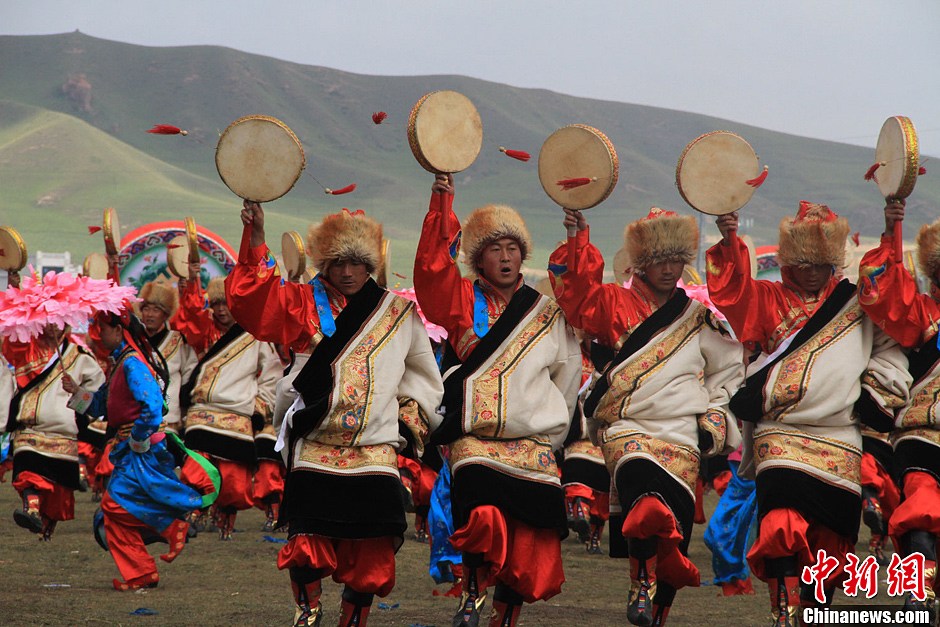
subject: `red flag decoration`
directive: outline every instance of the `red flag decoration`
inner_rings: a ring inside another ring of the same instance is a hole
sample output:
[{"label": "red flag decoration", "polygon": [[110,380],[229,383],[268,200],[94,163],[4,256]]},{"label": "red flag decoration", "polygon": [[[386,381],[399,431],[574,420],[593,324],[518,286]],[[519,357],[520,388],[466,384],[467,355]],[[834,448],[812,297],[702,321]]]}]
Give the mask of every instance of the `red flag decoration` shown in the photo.
[{"label": "red flag decoration", "polygon": [[188,135],[188,131],[180,129],[181,128],[172,125],[162,124],[157,124],[145,132],[153,134],[174,135],[178,134],[184,136]]},{"label": "red flag decoration", "polygon": [[585,177],[581,177],[579,178],[564,179],[556,182],[556,184],[562,187],[564,191],[566,191],[597,181],[596,177],[589,178]]},{"label": "red flag decoration", "polygon": [[101,231],[103,227],[99,226],[87,226],[89,235],[92,235],[97,233]]},{"label": "red flag decoration", "polygon": [[388,117],[387,112],[382,111],[372,113],[372,119],[374,124],[378,125],[382,123]]},{"label": "red flag decoration", "polygon": [[512,158],[525,162],[529,161],[531,159],[531,155],[529,153],[522,151],[507,149],[504,147],[500,146],[499,151],[503,153]]},{"label": "red flag decoration", "polygon": [[851,238],[853,242],[856,246],[860,246],[860,232],[855,232],[852,236]]},{"label": "red flag decoration", "polygon": [[876,180],[875,178],[875,174],[878,168],[886,164],[882,162],[879,162],[872,165],[867,171],[864,176],[864,180],[868,181],[872,180]]},{"label": "red flag decoration", "polygon": [[754,178],[746,181],[746,184],[755,188],[759,187],[764,183],[767,178],[769,170],[768,166],[765,165],[761,174]]},{"label": "red flag decoration", "polygon": [[329,188],[324,188],[325,194],[338,195],[349,193],[356,189],[356,184],[354,183],[344,187],[336,190]]}]

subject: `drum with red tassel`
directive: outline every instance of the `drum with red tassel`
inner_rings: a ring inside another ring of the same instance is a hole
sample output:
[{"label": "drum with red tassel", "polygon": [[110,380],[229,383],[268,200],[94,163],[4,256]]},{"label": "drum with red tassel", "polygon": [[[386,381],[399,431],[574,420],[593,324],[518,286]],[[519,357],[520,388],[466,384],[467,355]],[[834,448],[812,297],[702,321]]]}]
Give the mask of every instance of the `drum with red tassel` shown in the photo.
[{"label": "drum with red tassel", "polygon": [[[561,207],[576,210],[584,210],[598,205],[611,194],[619,178],[619,161],[615,148],[606,135],[596,128],[582,124],[573,124],[557,130],[546,139],[540,150],[538,162],[539,181],[547,195]],[[568,229],[568,264],[574,265],[576,229]]]},{"label": "drum with red tassel", "polygon": [[768,170],[766,166],[761,170],[758,158],[750,144],[738,135],[729,131],[714,131],[700,136],[688,144],[679,157],[676,169],[676,185],[683,200],[697,211],[716,216],[728,214],[738,210],[747,204],[756,190],[766,179]]},{"label": "drum with red tassel", "polygon": [[[912,193],[920,172],[919,155],[919,145],[916,131],[911,120],[904,116],[892,116],[885,121],[880,132],[875,151],[875,163],[870,167],[865,176],[865,180],[874,180],[886,201],[905,199]],[[895,260],[901,263],[903,248],[901,222],[894,223]]]},{"label": "drum with red tassel", "polygon": [[235,194],[246,200],[262,203],[280,198],[291,190],[301,175],[306,165],[305,155],[300,141],[287,125],[273,117],[261,115],[248,115],[232,122],[221,135],[217,144],[215,161],[220,178]]}]

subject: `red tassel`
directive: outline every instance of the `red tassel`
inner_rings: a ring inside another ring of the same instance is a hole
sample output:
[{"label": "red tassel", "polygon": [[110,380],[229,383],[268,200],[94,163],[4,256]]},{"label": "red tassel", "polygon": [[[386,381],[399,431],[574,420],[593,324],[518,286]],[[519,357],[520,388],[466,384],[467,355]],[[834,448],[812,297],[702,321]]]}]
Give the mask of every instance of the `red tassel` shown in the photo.
[{"label": "red tassel", "polygon": [[407,280],[410,278],[406,276],[396,272],[392,272],[393,275],[403,280]]},{"label": "red tassel", "polygon": [[97,233],[101,231],[103,227],[99,226],[89,226],[88,229],[89,235],[92,235]]},{"label": "red tassel", "polygon": [[364,217],[365,213],[362,209],[358,209],[354,211],[350,212],[348,208],[344,207],[341,209],[346,213],[351,216],[357,216],[362,215]]},{"label": "red tassel", "polygon": [[872,165],[867,171],[864,176],[864,180],[868,181],[873,180],[877,180],[875,177],[875,173],[879,167],[883,164],[879,162]]},{"label": "red tassel", "polygon": [[499,147],[499,151],[503,153],[512,158],[525,162],[529,161],[531,159],[531,155],[527,152],[509,149],[502,147]]},{"label": "red tassel", "polygon": [[374,124],[378,125],[382,123],[388,117],[387,113],[383,111],[379,111],[372,114],[372,119]]},{"label": "red tassel", "polygon": [[918,175],[921,176],[926,174],[927,172],[926,167],[922,166],[918,168]]},{"label": "red tassel", "polygon": [[182,246],[181,244],[167,244],[166,247],[167,250],[171,250],[179,248],[183,247]]},{"label": "red tassel", "polygon": [[749,180],[745,181],[747,185],[756,188],[760,187],[765,181],[767,178],[769,170],[768,166],[765,165],[761,174],[754,178]]},{"label": "red tassel", "polygon": [[857,232],[852,235],[852,240],[855,245],[858,246],[860,245],[860,232]]},{"label": "red tassel", "polygon": [[356,184],[354,183],[342,188],[334,190],[329,188],[325,188],[325,194],[339,195],[349,193],[356,189]]},{"label": "red tassel", "polygon": [[157,134],[172,135],[178,134],[184,136],[188,135],[188,132],[172,125],[162,124],[157,124],[147,131],[147,133]]},{"label": "red tassel", "polygon": [[579,178],[564,179],[558,181],[555,183],[562,187],[564,191],[567,191],[588,184],[597,180],[597,178],[595,177],[589,178],[583,177]]}]

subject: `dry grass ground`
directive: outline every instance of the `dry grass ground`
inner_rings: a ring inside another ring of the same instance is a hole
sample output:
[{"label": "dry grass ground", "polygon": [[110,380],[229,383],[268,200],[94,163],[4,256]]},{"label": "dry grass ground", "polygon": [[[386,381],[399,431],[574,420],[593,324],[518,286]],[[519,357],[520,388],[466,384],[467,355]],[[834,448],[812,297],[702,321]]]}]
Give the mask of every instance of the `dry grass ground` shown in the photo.
[{"label": "dry grass ground", "polygon": [[[182,625],[289,625],[293,609],[287,574],[276,569],[276,554],[281,545],[263,540],[261,513],[257,510],[240,513],[233,542],[222,543],[211,533],[194,538],[174,564],[158,561],[161,580],[158,588],[133,594],[112,591],[111,580],[118,574],[109,554],[99,548],[91,535],[91,521],[95,508],[88,493],[76,493],[76,520],[61,523],[52,541],[46,544],[13,523],[12,512],[20,503],[9,483],[0,484],[0,625],[80,625],[149,626]],[[625,607],[628,582],[626,562],[602,556],[590,556],[573,537],[564,542],[563,551],[567,581],[562,594],[548,601],[525,607],[519,624],[525,627],[586,625],[595,626],[627,625]],[[397,586],[387,599],[377,599],[368,624],[375,626],[449,626],[456,604],[455,599],[432,595],[434,585],[427,573],[427,546],[407,539],[398,555]],[[668,624],[677,627],[692,625],[769,625],[767,594],[761,584],[756,596],[718,597],[717,587],[707,585],[680,591]],[[704,528],[697,525],[691,553],[705,580],[711,578],[710,555],[701,540]],[[336,625],[340,588],[331,582],[324,586],[325,627]],[[864,556],[868,533],[863,529],[858,554]],[[155,610],[157,615],[139,616],[131,613],[140,608]],[[379,601],[399,607],[387,610],[378,609]],[[712,493],[706,503],[708,512],[717,501]],[[850,602],[843,597],[837,603]]]}]

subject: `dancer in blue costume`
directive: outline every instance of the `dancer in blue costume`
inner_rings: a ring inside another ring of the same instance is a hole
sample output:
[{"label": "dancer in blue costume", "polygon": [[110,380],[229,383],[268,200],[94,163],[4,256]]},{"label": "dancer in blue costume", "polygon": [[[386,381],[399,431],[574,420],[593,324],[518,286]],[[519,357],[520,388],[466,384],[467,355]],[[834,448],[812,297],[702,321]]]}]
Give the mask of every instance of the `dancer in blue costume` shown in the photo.
[{"label": "dancer in blue costume", "polygon": [[[63,388],[72,395],[70,406],[93,416],[107,415],[109,431],[115,432],[110,458],[114,470],[102,503],[108,547],[123,579],[113,581],[114,589],[122,591],[156,586],[159,579],[155,562],[146,550],[144,538],[157,533],[169,542],[169,551],[160,558],[169,563],[179,554],[185,544],[188,525],[183,519],[189,511],[209,506],[218,494],[219,478],[217,471],[205,460],[185,449],[175,435],[163,432],[164,396],[157,372],[166,374],[165,366],[157,362],[141,324],[126,308],[122,315],[98,314],[94,320],[100,329],[102,345],[109,351],[113,362],[106,384],[93,394],[82,389],[68,376],[63,377]],[[181,480],[173,470],[178,466],[182,467]]]},{"label": "dancer in blue costume", "polygon": [[712,553],[712,565],[715,575],[714,583],[721,586],[723,596],[731,596],[745,594],[755,594],[750,581],[746,555],[755,536],[757,507],[755,481],[743,478],[739,474],[740,461],[729,460],[729,465],[732,475],[731,479],[710,519],[704,535],[705,544]]}]

